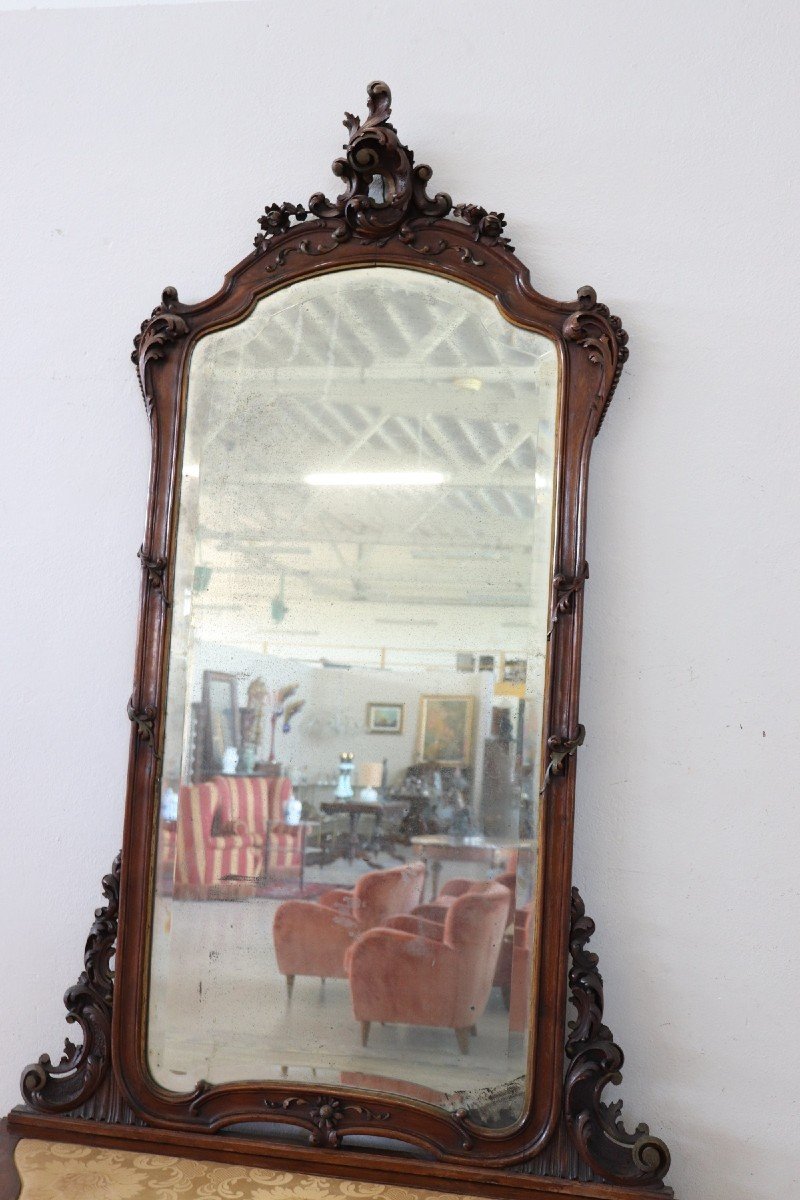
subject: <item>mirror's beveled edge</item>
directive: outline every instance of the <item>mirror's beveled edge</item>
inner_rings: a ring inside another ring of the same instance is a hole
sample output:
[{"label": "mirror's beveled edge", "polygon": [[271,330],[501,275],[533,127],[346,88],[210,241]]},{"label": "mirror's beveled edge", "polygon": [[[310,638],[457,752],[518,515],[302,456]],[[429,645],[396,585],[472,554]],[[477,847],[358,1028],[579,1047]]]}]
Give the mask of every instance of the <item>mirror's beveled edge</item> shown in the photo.
[{"label": "mirror's beveled edge", "polygon": [[[277,1082],[204,1086],[180,1097],[157,1086],[146,1071],[144,1051],[150,915],[150,867],[156,835],[153,797],[158,775],[159,728],[167,662],[169,571],[173,557],[183,406],[191,351],[199,338],[243,319],[264,295],[304,278],[341,269],[397,266],[430,272],[485,293],[512,323],[541,332],[556,343],[560,364],[561,444],[557,459],[553,624],[547,728],[551,749],[576,735],[586,483],[590,447],[617,373],[621,347],[606,311],[585,288],[573,304],[550,301],[533,290],[527,270],[504,244],[477,244],[471,226],[444,218],[421,224],[422,246],[407,233],[377,244],[354,238],[341,242],[330,237],[324,220],[293,226],[270,238],[268,253],[254,253],[236,267],[214,298],[194,306],[182,305],[172,289],[144,327],[138,346],[138,368],[153,431],[153,464],[145,562],[166,564],[159,581],[149,569],[144,575],[134,713],[150,722],[143,737],[140,724],[134,728],[125,837],[117,997],[114,1020],[115,1059],[121,1084],[133,1106],[155,1124],[214,1131],[235,1120],[295,1117],[316,1137],[314,1106],[320,1089]],[[536,1063],[528,1108],[516,1126],[497,1132],[474,1127],[460,1117],[412,1100],[378,1096],[377,1106],[390,1112],[390,1122],[381,1122],[380,1134],[397,1136],[449,1161],[511,1163],[531,1156],[545,1145],[559,1116],[562,1089],[567,947],[570,901],[574,765],[568,759],[565,772],[551,776],[545,815],[537,1014],[535,1024]],[[337,1134],[375,1132],[369,1121],[378,1095],[337,1124]],[[354,1098],[352,1089],[330,1087],[325,1095]],[[297,1113],[282,1111],[281,1104],[297,1096]]]},{"label": "mirror's beveled edge", "polygon": [[[193,351],[202,339],[238,325],[248,318],[261,300],[298,282],[340,272],[384,267],[400,270],[410,269],[442,278],[444,274],[428,266],[394,261],[378,256],[375,260],[344,262],[313,269],[296,278],[284,279],[252,296],[246,307],[221,323],[203,324],[194,336],[187,336],[180,387],[178,420],[180,424],[175,472],[175,491],[173,505],[172,552],[175,547],[182,475],[183,437],[187,412],[190,371]],[[553,606],[559,602],[560,595],[553,595],[552,580],[558,577],[555,561],[556,537],[560,514],[560,502],[558,480],[565,363],[562,344],[550,326],[529,314],[527,320],[502,309],[496,294],[452,273],[445,276],[449,282],[481,292],[494,302],[510,324],[540,334],[553,344],[558,363],[558,378],[555,415],[553,502],[551,525],[551,592],[549,600],[547,645],[544,694],[546,707],[552,668],[551,631],[558,614]],[[463,1134],[462,1149],[472,1151],[476,1136],[489,1143],[502,1143],[527,1123],[533,1089],[537,1027],[529,1022],[526,1052],[526,1089],[522,1113],[516,1120],[503,1127],[481,1126],[470,1121],[466,1114],[452,1113],[429,1102],[404,1098],[400,1094],[374,1089],[367,1093],[377,1105],[392,1102],[423,1110],[456,1125]],[[143,959],[141,981],[143,996],[142,1033],[142,1055],[146,1062],[146,1032],[151,960],[148,952]],[[530,1006],[532,1011],[536,1008],[541,946],[540,921],[535,921],[531,959],[537,984],[531,989]],[[326,1095],[361,1096],[366,1094],[351,1086],[325,1087]],[[282,1097],[286,1090],[280,1080],[257,1082],[259,1094],[271,1096],[280,1084]],[[236,1081],[220,1085],[203,1085],[214,1091],[241,1089],[242,1094],[252,1086],[246,1081]],[[150,1074],[149,1067],[145,1067],[149,1087],[173,1102],[176,1093],[162,1087]],[[147,939],[149,948],[154,897],[152,885],[153,869],[148,874],[151,884],[147,907]],[[292,1098],[299,1092],[318,1098],[321,1087],[312,1085],[297,1085],[292,1088]],[[204,1089],[201,1095],[194,1091],[187,1095],[198,1110],[210,1103]],[[541,737],[541,751],[543,764],[548,754],[549,721],[545,721]],[[544,874],[540,869],[537,873],[536,902],[538,913],[541,909]],[[421,1148],[439,1153],[442,1146],[426,1137],[419,1140]],[[165,653],[162,676],[162,695],[166,698],[169,661]],[[151,845],[154,856],[158,833],[158,820],[155,816],[151,833]],[[163,752],[164,728],[156,745]],[[543,827],[543,805],[540,810],[539,829]],[[367,1125],[361,1132],[375,1132],[374,1127]],[[368,1123],[373,1117],[364,1114],[364,1121]],[[538,1140],[543,1145],[550,1133]],[[477,258],[472,265],[484,265]],[[170,553],[169,562],[174,562],[174,553]],[[165,636],[169,644],[169,628]],[[416,1140],[408,1134],[406,1140]]]}]

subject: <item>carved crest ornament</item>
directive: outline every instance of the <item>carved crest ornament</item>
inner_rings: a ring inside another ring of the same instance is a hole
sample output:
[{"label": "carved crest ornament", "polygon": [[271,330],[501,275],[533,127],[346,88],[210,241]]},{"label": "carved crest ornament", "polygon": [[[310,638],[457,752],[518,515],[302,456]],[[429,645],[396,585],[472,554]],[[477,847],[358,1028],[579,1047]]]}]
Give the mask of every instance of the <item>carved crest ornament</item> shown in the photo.
[{"label": "carved crest ornament", "polygon": [[[153,433],[154,463],[149,524],[142,550],[143,612],[134,696],[127,707],[132,726],[132,781],[126,820],[125,858],[137,856],[129,892],[123,892],[134,922],[142,922],[148,894],[142,864],[152,864],[155,805],[142,802],[155,794],[159,760],[169,608],[167,582],[174,553],[168,499],[179,459],[180,399],[189,346],[199,333],[238,320],[261,294],[317,272],[347,265],[420,265],[481,289],[521,323],[530,311],[545,314],[554,338],[567,347],[572,375],[582,380],[586,411],[570,436],[572,494],[564,501],[578,534],[566,538],[554,572],[549,635],[563,683],[548,737],[547,802],[552,808],[554,827],[571,829],[575,756],[586,732],[576,718],[582,590],[589,574],[583,551],[583,498],[590,441],[601,425],[628,354],[626,332],[588,286],[569,305],[547,300],[535,291],[506,234],[505,214],[470,203],[453,205],[449,194],[428,195],[432,170],[416,160],[391,123],[391,93],[385,82],[372,82],[367,89],[367,117],[345,116],[348,140],[332,171],[344,188],[333,201],[318,191],[306,203],[270,203],[259,217],[253,252],[230,273],[218,295],[199,305],[184,305],[170,286],[134,340],[133,358]],[[115,985],[120,859],[102,882],[108,905],[98,911],[85,949],[84,971],[65,997],[67,1020],[81,1028],[82,1046],[68,1040],[58,1065],[44,1055],[22,1072],[24,1108],[11,1115],[15,1128],[58,1138],[54,1114],[71,1119],[71,1137],[81,1124],[148,1127],[156,1148],[159,1129],[171,1128],[168,1153],[202,1153],[209,1137],[238,1118],[303,1127],[316,1154],[352,1155],[347,1167],[316,1167],[363,1178],[424,1179],[423,1167],[394,1157],[380,1173],[345,1145],[346,1134],[391,1136],[394,1126],[432,1158],[470,1171],[468,1178],[439,1171],[436,1186],[508,1196],[672,1196],[662,1182],[670,1164],[667,1147],[642,1124],[629,1134],[621,1124],[618,1104],[605,1103],[605,1088],[619,1083],[623,1055],[603,1021],[603,988],[596,957],[585,949],[594,928],[571,881],[571,842],[563,841],[550,853],[557,866],[543,927],[555,944],[548,1008],[558,1014],[569,998],[577,1013],[566,1034],[553,1025],[552,1050],[537,1034],[542,1061],[552,1059],[555,1103],[538,1140],[527,1135],[524,1120],[509,1136],[509,1150],[470,1124],[465,1113],[438,1114],[418,1104],[404,1127],[408,1108],[381,1094],[367,1105],[358,1093],[241,1085],[233,1098],[201,1080],[189,1098],[163,1099],[143,1111],[119,1054],[133,1058],[141,1009],[112,1037]],[[147,967],[144,935],[125,925],[123,962],[117,964],[126,995]],[[562,1181],[550,1192],[544,1180]],[[503,1170],[500,1193],[492,1190]]]}]

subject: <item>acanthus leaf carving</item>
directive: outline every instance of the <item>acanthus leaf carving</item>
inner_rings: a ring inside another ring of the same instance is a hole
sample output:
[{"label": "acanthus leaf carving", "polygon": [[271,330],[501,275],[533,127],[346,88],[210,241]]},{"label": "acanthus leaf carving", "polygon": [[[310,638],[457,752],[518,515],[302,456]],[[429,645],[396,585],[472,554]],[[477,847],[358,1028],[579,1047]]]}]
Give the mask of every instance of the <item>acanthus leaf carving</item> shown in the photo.
[{"label": "acanthus leaf carving", "polygon": [[[323,223],[331,235],[331,244],[321,243],[314,249],[310,239],[291,249],[297,253],[322,253],[355,237],[365,241],[380,242],[399,233],[402,228],[417,220],[430,222],[447,216],[453,207],[450,196],[442,192],[430,197],[426,189],[433,173],[427,164],[415,165],[413,152],[399,140],[396,129],[389,122],[391,111],[391,91],[384,81],[374,81],[367,87],[368,115],[364,121],[351,113],[346,113],[344,123],[349,135],[344,157],[337,158],[332,165],[333,174],[345,184],[342,193],[332,202],[321,191],[311,195],[307,207],[288,203],[270,205],[259,220],[262,232],[255,239],[256,253],[265,253],[274,235],[288,232],[291,218],[302,222],[311,214]],[[283,263],[287,252],[267,269],[274,270]]]},{"label": "acanthus leaf carving", "polygon": [[474,241],[480,245],[495,246],[514,252],[509,239],[503,235],[505,215],[474,204],[453,205],[448,193],[427,194],[433,170],[426,164],[415,165],[413,152],[399,140],[395,127],[388,121],[391,114],[391,91],[383,81],[373,81],[368,87],[368,117],[363,121],[352,113],[345,113],[344,124],[350,137],[343,156],[332,163],[333,174],[344,182],[344,190],[333,202],[321,192],[313,193],[306,206],[289,202],[269,204],[258,222],[261,228],[253,243],[258,256],[270,252],[273,239],[290,231],[292,220],[303,223],[310,215],[318,219],[316,230],[327,235],[321,241],[309,236],[289,246],[281,246],[264,266],[271,274],[282,268],[290,254],[317,256],[330,253],[353,238],[380,247],[395,237],[422,256],[431,257],[453,252],[466,265],[484,267],[485,260],[468,248],[439,236],[427,241],[423,236],[425,229],[451,214],[471,228]]},{"label": "acanthus leaf carving", "polygon": [[621,374],[623,366],[629,356],[628,335],[622,326],[621,319],[611,314],[607,306],[598,302],[595,290],[588,285],[578,289],[578,308],[566,317],[561,330],[566,338],[579,344],[587,351],[591,362],[600,367],[599,380],[596,395],[600,410],[595,433],[599,431]]},{"label": "acanthus leaf carving", "polygon": [[190,332],[187,323],[177,310],[180,306],[177,290],[173,287],[166,287],[162,294],[162,303],[153,310],[150,317],[142,323],[140,331],[135,337],[131,358],[136,368],[148,418],[152,418],[154,403],[150,380],[153,364],[164,359],[173,345]]},{"label": "acanthus leaf carving", "polygon": [[590,361],[600,367],[600,379],[595,396],[600,405],[600,413],[595,430],[595,435],[599,431],[630,351],[627,347],[627,336],[619,317],[614,317],[607,305],[599,304],[594,287],[578,288],[578,309],[566,317],[563,327],[564,336],[571,342],[578,342],[589,355]]},{"label": "acanthus leaf carving", "polygon": [[67,1037],[60,1061],[55,1065],[46,1053],[23,1070],[21,1082],[22,1094],[29,1107],[35,1111],[47,1114],[65,1113],[87,1119],[117,1121],[124,1124],[143,1124],[134,1115],[120,1095],[112,1072],[111,1033],[114,981],[112,962],[116,949],[118,922],[121,855],[116,855],[111,872],[102,879],[102,890],[108,904],[97,909],[84,952],[84,969],[75,985],[68,989],[64,997],[68,1023],[77,1024],[83,1033],[83,1043],[77,1044]]},{"label": "acanthus leaf carving", "polygon": [[573,887],[571,895],[570,953],[572,964],[569,974],[571,1001],[576,1011],[576,1018],[570,1022],[565,1051],[569,1060],[564,1089],[565,1118],[570,1137],[578,1153],[596,1175],[610,1182],[629,1185],[652,1186],[659,1184],[669,1169],[670,1155],[664,1141],[650,1134],[647,1124],[641,1124],[630,1134],[620,1119],[621,1099],[609,1105],[600,1098],[607,1085],[620,1083],[624,1055],[603,1020],[603,981],[598,969],[598,956],[585,948],[595,929],[594,922],[586,916],[584,904],[577,888]]}]

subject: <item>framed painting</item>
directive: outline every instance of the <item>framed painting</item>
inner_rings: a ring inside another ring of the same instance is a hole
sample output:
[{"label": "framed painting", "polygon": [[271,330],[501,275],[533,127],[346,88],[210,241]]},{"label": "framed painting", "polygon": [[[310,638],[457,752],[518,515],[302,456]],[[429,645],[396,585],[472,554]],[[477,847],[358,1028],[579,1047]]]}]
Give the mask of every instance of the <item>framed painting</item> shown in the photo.
[{"label": "framed painting", "polygon": [[474,697],[454,695],[429,695],[420,697],[420,705],[417,751],[419,760],[450,766],[463,766],[468,763],[471,755],[474,711]]},{"label": "framed painting", "polygon": [[404,718],[404,703],[391,703],[371,702],[367,704],[366,719],[367,732],[382,734],[401,734],[403,730]]}]

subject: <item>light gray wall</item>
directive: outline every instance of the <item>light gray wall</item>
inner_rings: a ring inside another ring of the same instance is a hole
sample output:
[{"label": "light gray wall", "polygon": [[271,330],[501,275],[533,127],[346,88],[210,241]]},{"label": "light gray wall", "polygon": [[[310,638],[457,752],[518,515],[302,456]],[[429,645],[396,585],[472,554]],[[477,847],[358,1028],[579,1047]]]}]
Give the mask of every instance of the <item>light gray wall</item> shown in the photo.
[{"label": "light gray wall", "polygon": [[398,128],[453,197],[506,210],[512,237],[541,291],[566,299],[588,281],[626,322],[633,354],[592,459],[582,714],[589,736],[580,754],[575,877],[597,922],[609,1022],[627,1052],[623,1093],[629,1121],[645,1120],[672,1145],[677,1195],[705,1200],[771,1200],[797,1191],[797,1092],[791,1038],[797,995],[798,844],[798,446],[797,11],[795,3],[607,4],[332,3],[310,0],[301,5],[217,4],[4,13],[0,18],[0,218],[5,236],[2,262],[3,716],[3,944],[0,1109],[16,1102],[19,1068],[45,1050],[57,1059],[65,1032],[61,994],[76,978],[102,875],[119,847],[129,734],[126,712],[133,658],[150,437],[128,356],[131,336],[169,282],[189,301],[207,297],[249,248],[264,204],[336,188],[327,166],[343,142],[342,110],[364,111],[364,85],[377,76],[392,83]]},{"label": "light gray wall", "polygon": [[[354,788],[361,764],[386,760],[392,784],[418,759],[420,696],[425,695],[459,695],[475,697],[472,747],[478,742],[479,732],[491,727],[491,684],[482,673],[462,673],[452,670],[408,671],[322,668],[314,664],[256,654],[238,647],[198,642],[195,648],[193,699],[201,699],[203,671],[218,670],[237,675],[238,704],[245,705],[249,683],[259,677],[272,690],[296,683],[300,684],[295,699],[305,701],[305,707],[292,722],[290,735],[284,735],[279,724],[276,736],[276,757],[298,783],[337,779],[340,752],[355,754]],[[370,703],[401,703],[404,707],[403,731],[399,734],[374,734],[366,731],[366,709]],[[269,745],[269,718],[264,717],[259,757],[266,757]]]}]

